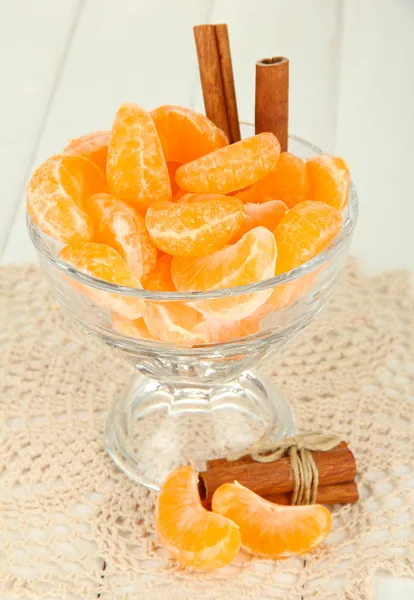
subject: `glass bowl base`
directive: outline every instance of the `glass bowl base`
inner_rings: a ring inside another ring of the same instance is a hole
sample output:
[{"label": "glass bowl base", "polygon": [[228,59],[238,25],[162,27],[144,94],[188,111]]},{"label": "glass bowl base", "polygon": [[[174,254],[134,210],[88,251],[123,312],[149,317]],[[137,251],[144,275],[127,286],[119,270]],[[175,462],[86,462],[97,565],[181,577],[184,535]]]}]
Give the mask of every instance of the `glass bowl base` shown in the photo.
[{"label": "glass bowl base", "polygon": [[237,378],[220,385],[197,386],[157,381],[139,374],[134,376],[130,386],[115,403],[108,418],[105,429],[105,443],[107,451],[118,467],[130,478],[157,491],[169,472],[184,464],[189,464],[198,471],[205,470],[207,460],[226,457],[233,452],[241,452],[265,436],[274,441],[295,434],[294,416],[289,403],[262,376],[246,370]]}]

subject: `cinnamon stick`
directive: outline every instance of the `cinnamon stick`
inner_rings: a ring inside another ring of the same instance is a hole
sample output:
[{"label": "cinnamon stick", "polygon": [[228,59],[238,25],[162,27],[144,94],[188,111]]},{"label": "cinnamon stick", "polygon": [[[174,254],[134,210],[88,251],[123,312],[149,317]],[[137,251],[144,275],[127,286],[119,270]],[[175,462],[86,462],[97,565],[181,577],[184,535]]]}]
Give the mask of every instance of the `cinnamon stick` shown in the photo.
[{"label": "cinnamon stick", "polygon": [[289,103],[289,60],[284,57],[273,57],[259,60],[256,64],[256,88],[255,111],[255,134],[263,132],[271,132],[275,134],[280,143],[282,152],[288,151],[288,125]]},{"label": "cinnamon stick", "polygon": [[[233,462],[222,459],[208,461],[207,470],[199,474],[201,493],[207,504],[211,503],[211,499],[216,489],[223,483],[237,481],[261,496],[265,498],[291,492],[295,486],[289,457],[285,457],[277,461],[268,463],[256,462],[250,456],[246,456]],[[344,441],[334,449],[326,452],[312,452],[319,474],[319,488],[354,482],[356,471],[356,463],[353,454]]]},{"label": "cinnamon stick", "polygon": [[[354,482],[346,483],[329,486],[319,487],[316,498],[316,502],[322,504],[344,504],[355,503],[359,500],[359,496],[357,484]],[[269,495],[266,499],[277,504],[287,505],[291,503],[291,492],[286,492],[284,493],[277,493]]]},{"label": "cinnamon stick", "polygon": [[193,28],[197,52],[202,89],[206,113],[207,117],[223,130],[231,143],[240,140],[240,132],[230,49],[227,25],[220,24],[218,25],[198,25]]},{"label": "cinnamon stick", "polygon": [[229,139],[230,143],[238,142],[241,138],[235,88],[230,48],[228,32],[228,28],[226,24],[216,24],[214,27],[215,31],[221,71],[229,131]]}]

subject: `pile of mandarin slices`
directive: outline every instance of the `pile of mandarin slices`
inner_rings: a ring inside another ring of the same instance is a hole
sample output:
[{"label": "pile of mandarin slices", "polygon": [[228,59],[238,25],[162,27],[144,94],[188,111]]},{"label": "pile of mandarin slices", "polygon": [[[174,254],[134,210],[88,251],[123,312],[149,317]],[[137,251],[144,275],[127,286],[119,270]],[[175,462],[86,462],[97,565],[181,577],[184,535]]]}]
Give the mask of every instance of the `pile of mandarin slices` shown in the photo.
[{"label": "pile of mandarin slices", "polygon": [[[342,159],[326,155],[317,156],[306,161],[288,152],[280,153],[280,145],[273,133],[260,133],[230,145],[222,131],[203,115],[178,106],[162,106],[150,112],[135,104],[125,103],[119,108],[110,131],[97,131],[71,141],[62,152],[47,159],[32,175],[27,190],[27,208],[33,222],[46,234],[62,243],[60,258],[93,277],[123,286],[159,292],[204,292],[252,284],[286,272],[304,263],[325,249],[342,229],[342,212],[347,203],[350,180],[349,170]],[[287,284],[255,292],[182,302],[165,302],[100,291],[83,285],[83,293],[96,305],[110,311],[113,329],[125,336],[188,346],[224,342],[256,333],[267,315],[294,302],[312,282],[304,277]]]}]

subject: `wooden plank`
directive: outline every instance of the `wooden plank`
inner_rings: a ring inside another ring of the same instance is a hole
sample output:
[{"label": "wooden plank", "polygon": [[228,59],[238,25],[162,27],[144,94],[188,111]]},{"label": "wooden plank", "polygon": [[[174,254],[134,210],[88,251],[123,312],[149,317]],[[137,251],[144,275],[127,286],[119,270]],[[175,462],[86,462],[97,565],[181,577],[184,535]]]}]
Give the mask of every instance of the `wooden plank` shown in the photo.
[{"label": "wooden plank", "polygon": [[1,207],[0,212],[0,256],[19,203],[23,198],[25,182],[33,159],[34,151],[54,89],[55,82],[64,57],[65,49],[81,4],[80,0],[38,0],[34,3],[23,0],[15,0],[7,3],[0,20],[0,79],[2,83],[0,98],[0,159],[2,167],[0,182]]},{"label": "wooden plank", "polygon": [[371,271],[402,267],[414,270],[414,240],[412,229],[414,218],[414,179],[412,174],[414,159],[414,120],[412,116],[414,101],[414,79],[413,75],[414,53],[414,4],[405,0],[363,0],[347,0],[345,6],[344,27],[336,152],[347,158],[360,195],[360,216],[353,245],[353,252],[362,259],[365,266]]},{"label": "wooden plank", "polygon": [[[66,144],[68,139],[92,130],[110,128],[115,111],[123,101],[137,102],[150,109],[165,103],[192,106],[198,79],[198,69],[192,28],[194,24],[206,22],[211,6],[210,0],[175,0],[169,3],[164,0],[141,1],[133,0],[86,0],[72,42],[63,71],[60,77],[32,165],[32,169],[49,155],[57,152]],[[25,230],[25,217],[24,198],[21,203],[0,263],[32,261],[34,253]]]},{"label": "wooden plank", "polygon": [[[254,121],[255,61],[261,58],[279,55],[287,56],[290,60],[290,131],[312,141],[328,151],[333,151],[335,139],[337,96],[339,81],[338,67],[340,44],[340,0],[314,0],[310,3],[297,0],[238,0],[237,4],[232,0],[215,0],[210,22],[228,22],[240,119]],[[200,110],[203,106],[201,94],[197,94],[197,106]]]}]

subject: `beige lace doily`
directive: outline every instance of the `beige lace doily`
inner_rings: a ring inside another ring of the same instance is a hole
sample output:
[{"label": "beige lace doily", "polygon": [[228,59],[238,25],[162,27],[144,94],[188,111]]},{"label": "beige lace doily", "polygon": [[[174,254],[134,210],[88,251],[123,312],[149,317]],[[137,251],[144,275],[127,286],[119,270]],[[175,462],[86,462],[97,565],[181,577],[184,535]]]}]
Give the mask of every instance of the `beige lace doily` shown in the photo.
[{"label": "beige lace doily", "polygon": [[372,598],[372,574],[379,569],[398,576],[414,576],[413,530],[414,526],[414,302],[407,273],[394,272],[367,279],[351,261],[329,308],[299,338],[263,367],[295,405],[299,430],[331,430],[348,440],[357,458],[361,501],[353,506],[333,507],[334,531],[320,549],[306,557],[276,562],[257,560],[241,554],[234,565],[212,574],[192,574],[177,567],[158,546],[153,533],[154,494],[127,479],[115,467],[103,448],[103,427],[108,407],[127,379],[131,369],[109,349],[67,324],[54,303],[41,272],[35,267],[7,267],[0,270],[0,350],[1,354],[0,417],[0,596],[2,600],[30,599],[111,600],[120,598],[133,600],[254,599],[356,600]]}]

